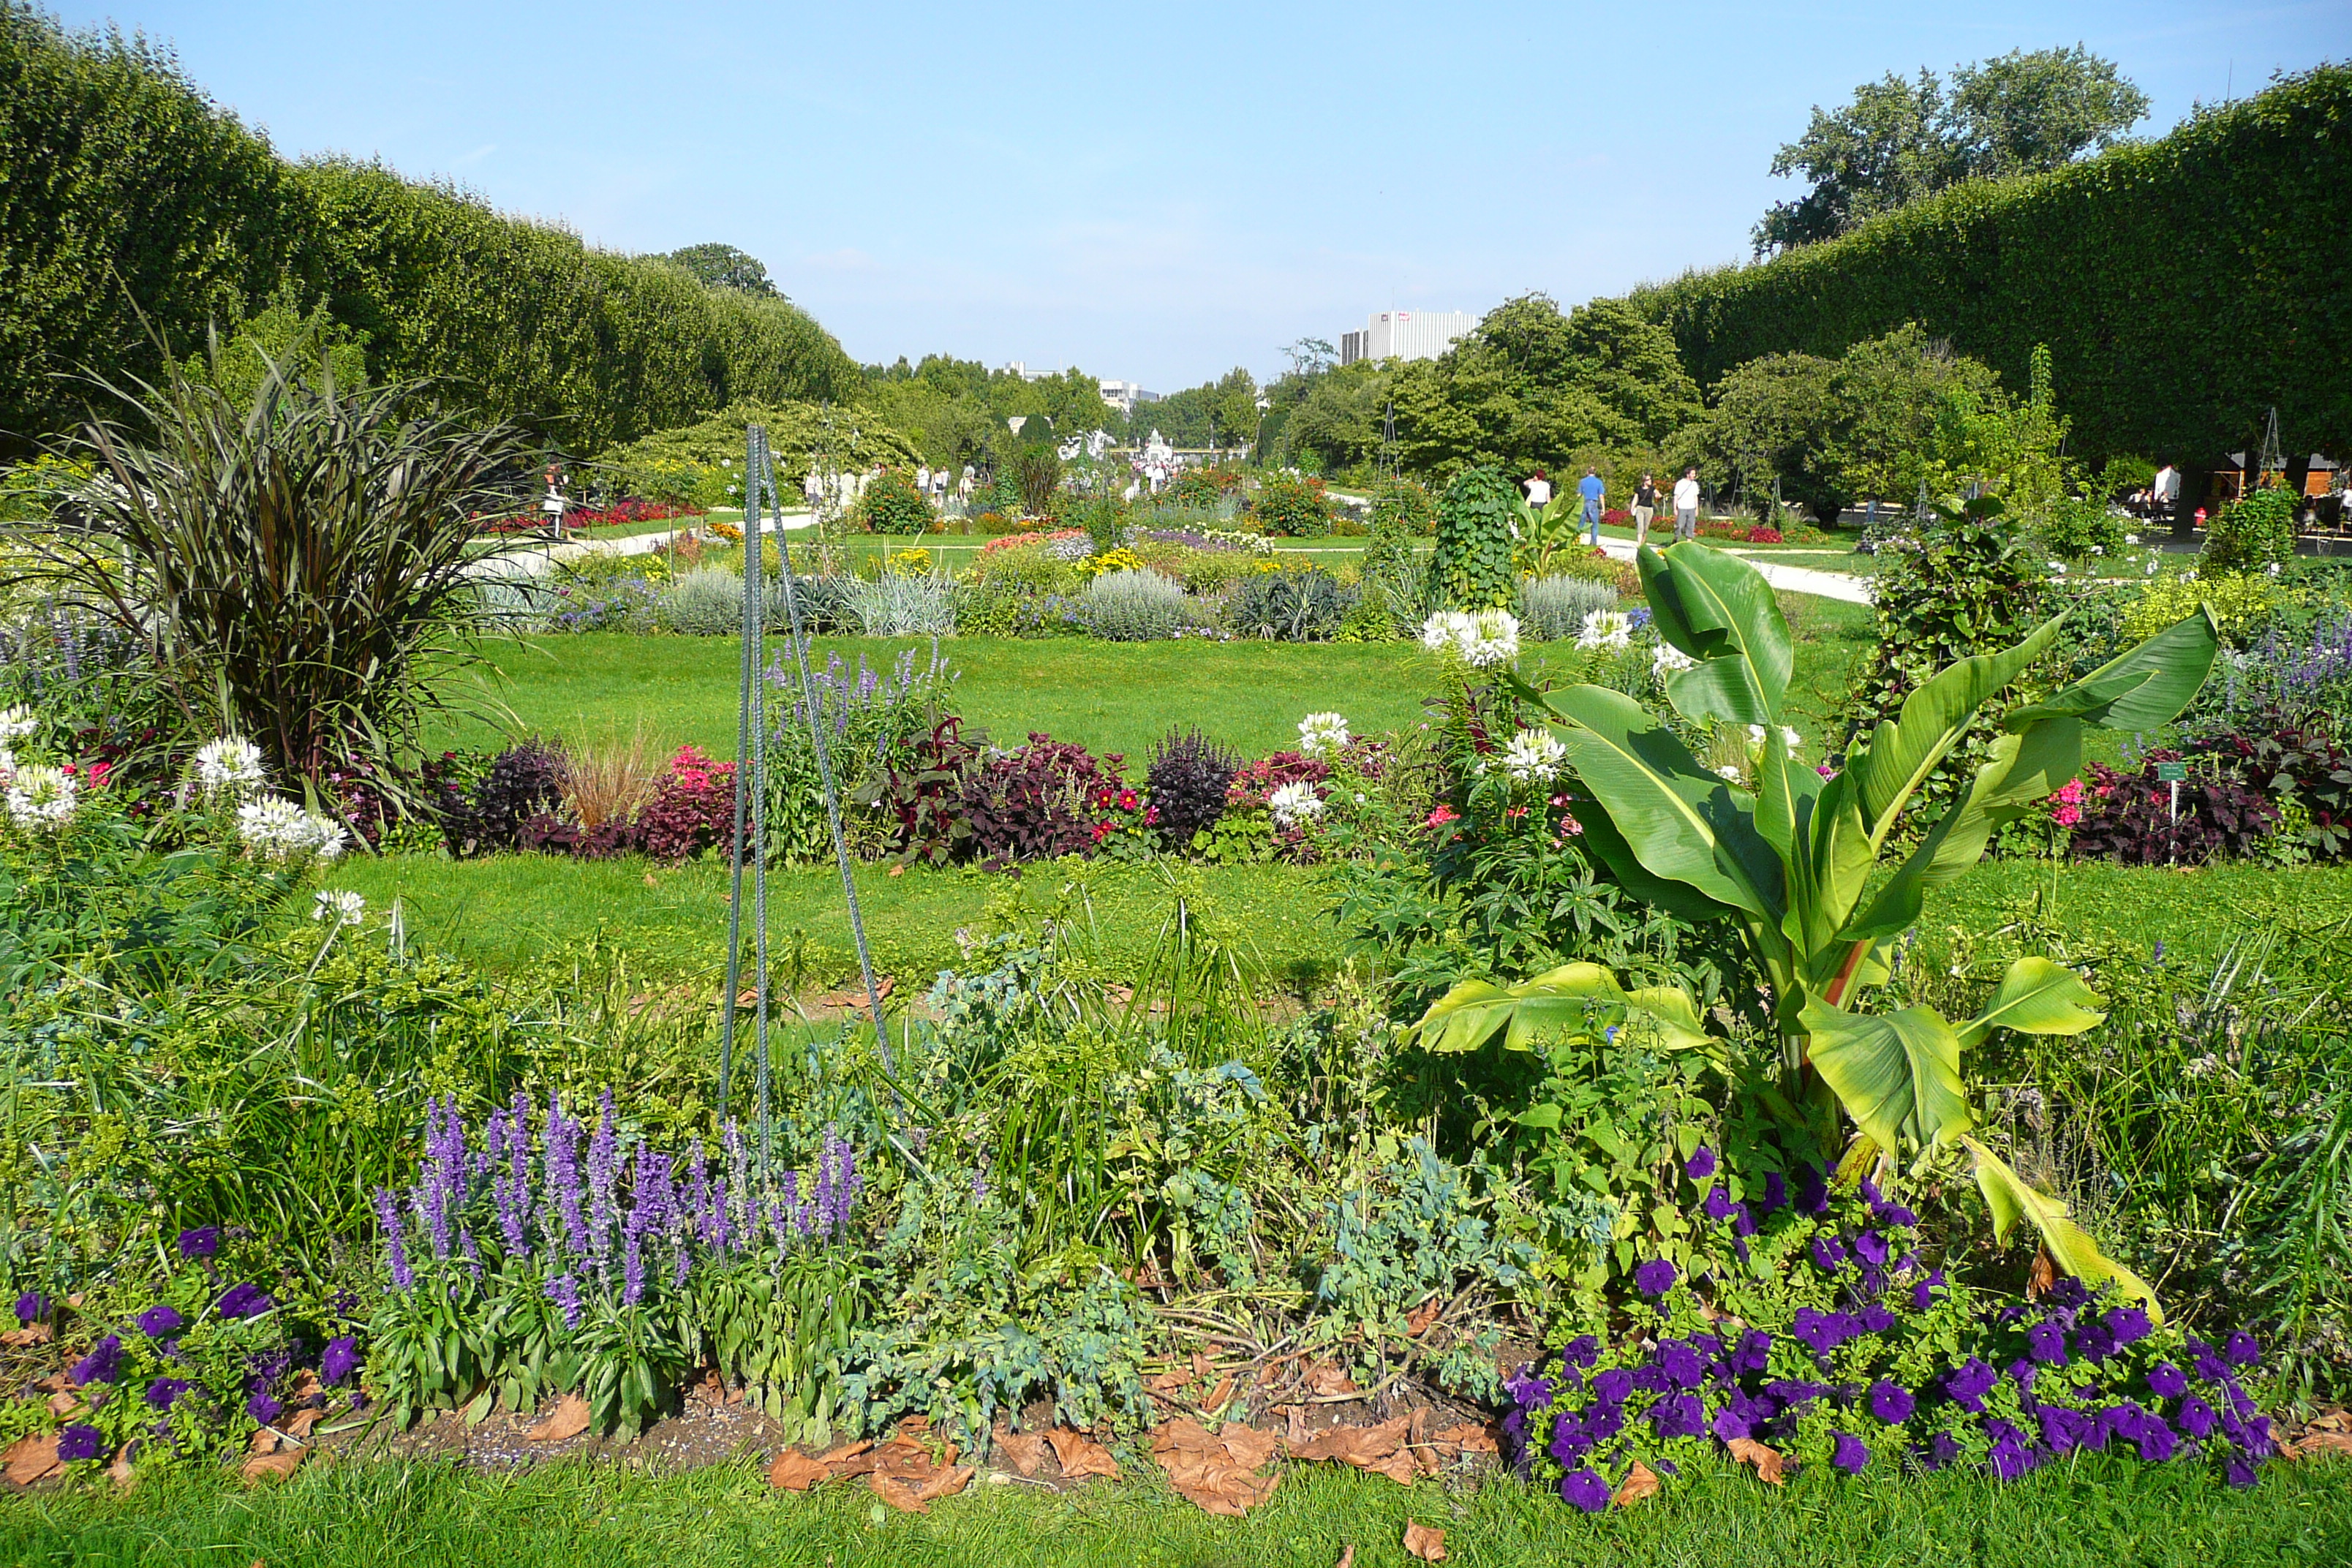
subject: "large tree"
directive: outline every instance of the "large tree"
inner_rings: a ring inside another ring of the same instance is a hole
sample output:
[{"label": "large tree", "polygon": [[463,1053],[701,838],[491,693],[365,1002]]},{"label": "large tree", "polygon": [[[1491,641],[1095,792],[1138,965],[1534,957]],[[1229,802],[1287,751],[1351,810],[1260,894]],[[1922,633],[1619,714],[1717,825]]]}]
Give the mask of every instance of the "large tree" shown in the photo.
[{"label": "large tree", "polygon": [[757,296],[777,297],[779,293],[761,261],[739,248],[722,243],[711,242],[685,247],[668,254],[667,259],[684,268],[708,286],[732,289]]},{"label": "large tree", "polygon": [[1858,88],[1851,103],[1832,112],[1815,106],[1805,135],[1780,149],[1770,167],[1776,176],[1801,175],[1812,187],[1796,201],[1774,204],[1753,232],[1759,256],[1844,234],[1873,216],[1961,181],[2044,172],[2113,144],[2147,111],[2148,99],[2110,62],[2078,47],[2021,51],[1954,69],[1948,89],[1924,67],[1913,82],[1893,74]]}]

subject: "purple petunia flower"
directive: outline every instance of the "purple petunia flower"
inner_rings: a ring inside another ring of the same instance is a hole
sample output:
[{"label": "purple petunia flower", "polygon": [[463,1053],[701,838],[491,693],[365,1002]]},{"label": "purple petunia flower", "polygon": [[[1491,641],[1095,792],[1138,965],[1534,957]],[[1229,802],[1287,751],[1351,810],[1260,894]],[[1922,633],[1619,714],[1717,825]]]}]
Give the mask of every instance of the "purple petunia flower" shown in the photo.
[{"label": "purple petunia flower", "polygon": [[1559,1489],[1562,1499],[1586,1513],[1598,1513],[1608,1509],[1612,1494],[1607,1483],[1588,1466],[1568,1473],[1560,1481]]},{"label": "purple petunia flower", "polygon": [[319,1369],[320,1380],[329,1386],[340,1384],[360,1367],[362,1361],[352,1336],[339,1336],[329,1341],[322,1352]]},{"label": "purple petunia flower", "polygon": [[16,1300],[14,1310],[20,1324],[28,1325],[48,1314],[51,1304],[47,1297],[37,1290],[27,1290]]},{"label": "purple petunia flower", "polygon": [[1784,1176],[1780,1172],[1770,1172],[1766,1173],[1764,1181],[1764,1194],[1759,1205],[1768,1212],[1780,1207],[1787,1203],[1787,1188]]},{"label": "purple petunia flower", "polygon": [[167,1304],[158,1304],[148,1309],[137,1316],[134,1321],[141,1332],[151,1339],[159,1339],[176,1332],[186,1325],[182,1314]]},{"label": "purple petunia flower", "polygon": [[2056,1405],[2042,1405],[2036,1414],[2046,1444],[2054,1453],[2063,1454],[2084,1443],[2093,1423],[2079,1413]]},{"label": "purple petunia flower", "polygon": [[2217,1414],[2205,1401],[2192,1395],[2183,1400],[2177,1417],[2182,1429],[2192,1438],[2201,1441],[2210,1434],[2218,1421]]},{"label": "purple petunia flower", "polygon": [[1874,1300],[1864,1306],[1856,1315],[1862,1329],[1866,1332],[1876,1334],[1885,1332],[1895,1325],[1896,1320],[1893,1311]]},{"label": "purple petunia flower", "polygon": [[1795,1207],[1801,1214],[1817,1217],[1827,1213],[1831,1205],[1826,1175],[1822,1170],[1809,1163],[1801,1167],[1798,1176],[1798,1194]]},{"label": "purple petunia flower", "polygon": [[103,1450],[103,1436],[96,1427],[82,1424],[66,1426],[58,1434],[57,1453],[59,1459],[69,1461],[96,1459]]},{"label": "purple petunia flower", "polygon": [[2082,1322],[2076,1331],[2074,1347],[2086,1361],[2096,1363],[2104,1361],[2117,1349],[2114,1333],[2104,1322],[2097,1321]]},{"label": "purple petunia flower", "polygon": [[1696,1388],[1704,1377],[1704,1364],[1702,1357],[1695,1347],[1680,1340],[1669,1340],[1659,1347],[1656,1357],[1657,1365],[1675,1387],[1685,1389]]},{"label": "purple petunia flower", "polygon": [[2235,1367],[2243,1368],[2253,1366],[2260,1359],[2259,1342],[2252,1334],[2241,1331],[2231,1334],[2222,1352],[2223,1358]]},{"label": "purple petunia flower", "polygon": [[1925,1461],[1930,1470],[1938,1470],[1948,1468],[1960,1456],[1962,1449],[1958,1440],[1950,1434],[1939,1432],[1930,1440]]},{"label": "purple petunia flower", "polygon": [[2104,1315],[2105,1325],[2117,1346],[2127,1346],[2147,1338],[2153,1331],[2147,1313],[2140,1307],[2126,1307],[2111,1310]]},{"label": "purple petunia flower", "polygon": [[1720,1183],[1710,1188],[1702,1205],[1703,1211],[1709,1219],[1719,1222],[1731,1218],[1737,1211],[1737,1206],[1730,1198],[1727,1190]]},{"label": "purple petunia flower", "polygon": [[1748,1437],[1751,1434],[1753,1419],[1743,1405],[1726,1404],[1717,1411],[1711,1422],[1710,1430],[1718,1440],[1727,1443]]},{"label": "purple petunia flower", "polygon": [[1831,1464],[1851,1474],[1858,1474],[1868,1465],[1871,1457],[1869,1448],[1860,1438],[1842,1431],[1832,1430],[1832,1453]]},{"label": "purple petunia flower", "polygon": [[1640,1293],[1654,1300],[1664,1296],[1674,1285],[1678,1276],[1674,1265],[1668,1259],[1654,1258],[1642,1263],[1634,1271],[1634,1285]]},{"label": "purple petunia flower", "polygon": [[2027,1329],[2027,1338],[2031,1355],[2035,1362],[2042,1364],[2064,1366],[2067,1363],[2066,1337],[2063,1330],[2056,1323],[2044,1321]]},{"label": "purple petunia flower", "polygon": [[2169,1363],[2160,1363],[2149,1369],[2146,1379],[2151,1393],[2161,1398],[2179,1398],[2188,1392],[2188,1381],[2185,1373],[2177,1366]]},{"label": "purple petunia flower", "polygon": [[109,1384],[114,1383],[120,1374],[123,1349],[120,1337],[110,1334],[101,1339],[86,1356],[70,1370],[68,1379],[77,1386],[97,1384]]},{"label": "purple petunia flower", "polygon": [[1864,1263],[1874,1268],[1884,1268],[1889,1258],[1890,1250],[1886,1240],[1875,1230],[1864,1230],[1856,1237],[1853,1245],[1853,1252]]},{"label": "purple petunia flower", "polygon": [[221,1234],[218,1226],[203,1226],[183,1230],[177,1236],[177,1247],[184,1258],[194,1259],[213,1257],[217,1253]]},{"label": "purple petunia flower", "polygon": [[1694,1182],[1705,1181],[1713,1175],[1717,1166],[1716,1152],[1703,1143],[1696,1148],[1685,1165],[1685,1173]]},{"label": "purple petunia flower", "polygon": [[1592,1334],[1583,1334],[1572,1339],[1562,1352],[1563,1362],[1580,1369],[1590,1369],[1595,1364],[1599,1354],[1597,1340]]},{"label": "purple petunia flower", "polygon": [[1824,1273],[1833,1273],[1846,1261],[1847,1250],[1843,1241],[1834,1236],[1815,1236],[1809,1245],[1809,1253],[1814,1265]]},{"label": "purple petunia flower", "polygon": [[257,1317],[273,1310],[276,1304],[273,1299],[256,1286],[248,1283],[240,1283],[231,1287],[218,1300],[215,1310],[220,1317],[230,1320],[240,1320]]},{"label": "purple petunia flower", "polygon": [[2231,1486],[2242,1489],[2251,1488],[2257,1483],[2258,1476],[2254,1467],[2242,1458],[2232,1455],[2225,1467],[2227,1482]]},{"label": "purple petunia flower", "polygon": [[1888,1425],[1900,1425],[1908,1420],[1916,1409],[1916,1399],[1912,1392],[1886,1379],[1880,1379],[1871,1386],[1869,1404],[1874,1417]]},{"label": "purple petunia flower", "polygon": [[1660,1439],[1699,1436],[1705,1434],[1706,1418],[1703,1405],[1696,1394],[1684,1393],[1661,1400],[1652,1407],[1649,1416],[1654,1430]]},{"label": "purple petunia flower", "polygon": [[1585,1413],[1586,1425],[1597,1443],[1612,1440],[1624,1428],[1625,1415],[1622,1406],[1614,1404],[1601,1404],[1595,1405]]},{"label": "purple petunia flower", "polygon": [[1942,1269],[1938,1268],[1931,1271],[1927,1278],[1911,1287],[1911,1299],[1915,1310],[1925,1311],[1932,1306],[1937,1293],[1946,1284]]},{"label": "purple petunia flower", "polygon": [[1981,1414],[1983,1408],[1982,1400],[1999,1383],[1999,1373],[1977,1357],[1972,1356],[1944,1378],[1945,1393],[1954,1401],[1971,1412]]},{"label": "purple petunia flower", "polygon": [[1825,1384],[1800,1380],[1775,1380],[1766,1384],[1766,1393],[1786,1408],[1796,1408],[1819,1397],[1828,1391]]},{"label": "purple petunia flower", "polygon": [[1532,1367],[1522,1365],[1517,1373],[1505,1380],[1505,1387],[1519,1408],[1531,1412],[1538,1412],[1548,1409],[1553,1401],[1555,1390],[1552,1382],[1534,1374]]},{"label": "purple petunia flower", "polygon": [[257,1425],[268,1426],[277,1421],[284,1413],[283,1404],[264,1391],[253,1394],[247,1405],[247,1412]]},{"label": "purple petunia flower", "polygon": [[1737,1363],[1732,1370],[1761,1373],[1766,1370],[1773,1340],[1770,1333],[1762,1330],[1752,1329],[1744,1332],[1735,1354]]},{"label": "purple petunia flower", "polygon": [[177,1398],[192,1385],[191,1381],[169,1376],[158,1376],[145,1390],[144,1400],[150,1406],[159,1410],[168,1409]]}]

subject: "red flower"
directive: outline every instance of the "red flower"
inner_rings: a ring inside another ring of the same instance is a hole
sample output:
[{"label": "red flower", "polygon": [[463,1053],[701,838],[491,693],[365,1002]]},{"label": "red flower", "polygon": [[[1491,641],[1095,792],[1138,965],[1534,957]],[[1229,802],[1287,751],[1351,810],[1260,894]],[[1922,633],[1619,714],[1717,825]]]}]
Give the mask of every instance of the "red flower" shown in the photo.
[{"label": "red flower", "polygon": [[1120,793],[1118,798],[1118,806],[1125,810],[1135,810],[1139,804],[1139,795],[1132,790],[1128,790]]},{"label": "red flower", "polygon": [[1428,816],[1425,826],[1433,828],[1441,827],[1460,819],[1458,816],[1448,805],[1441,804]]}]

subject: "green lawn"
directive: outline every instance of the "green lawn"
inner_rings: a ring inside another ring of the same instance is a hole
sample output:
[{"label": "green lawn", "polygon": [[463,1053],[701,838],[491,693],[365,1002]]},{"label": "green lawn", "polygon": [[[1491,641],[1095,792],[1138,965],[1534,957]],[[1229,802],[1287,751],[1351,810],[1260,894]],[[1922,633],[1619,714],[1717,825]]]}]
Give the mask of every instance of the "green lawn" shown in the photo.
[{"label": "green lawn", "polygon": [[1508,1480],[1451,1493],[1430,1482],[1411,1489],[1327,1466],[1294,1467],[1272,1499],[1243,1520],[1215,1519],[1175,1499],[1151,1477],[1058,1495],[1023,1485],[977,1486],[918,1517],[887,1513],[863,1487],[835,1485],[804,1496],[772,1492],[748,1462],[664,1477],[573,1461],[511,1476],[357,1462],[310,1468],[287,1483],[247,1491],[216,1476],[146,1481],[121,1497],[100,1488],[0,1501],[0,1562],[28,1566],[355,1568],[500,1565],[817,1568],[1086,1565],[1089,1568],[1334,1568],[1353,1547],[1353,1568],[1399,1568],[1407,1518],[1444,1530],[1447,1562],[1464,1568],[2295,1568],[2352,1560],[2352,1463],[2327,1459],[2270,1467],[2257,1488],[2235,1493],[2187,1463],[2157,1467],[2092,1458],[2000,1485],[1974,1476],[1805,1475],[1777,1492],[1715,1467],[1641,1506],[1591,1517]]}]

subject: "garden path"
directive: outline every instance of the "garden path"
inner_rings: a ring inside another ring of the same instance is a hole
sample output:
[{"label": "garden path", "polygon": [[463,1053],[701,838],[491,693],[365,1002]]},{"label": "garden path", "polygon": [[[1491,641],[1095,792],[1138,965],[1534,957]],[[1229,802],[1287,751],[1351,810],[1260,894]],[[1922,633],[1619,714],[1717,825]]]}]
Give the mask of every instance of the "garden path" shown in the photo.
[{"label": "garden path", "polygon": [[[1869,583],[1850,575],[1782,564],[1734,548],[1724,552],[1747,560],[1774,588],[1859,604],[1871,603]],[[1612,559],[1633,561],[1637,550],[1631,541],[1602,537],[1602,549]]]}]

